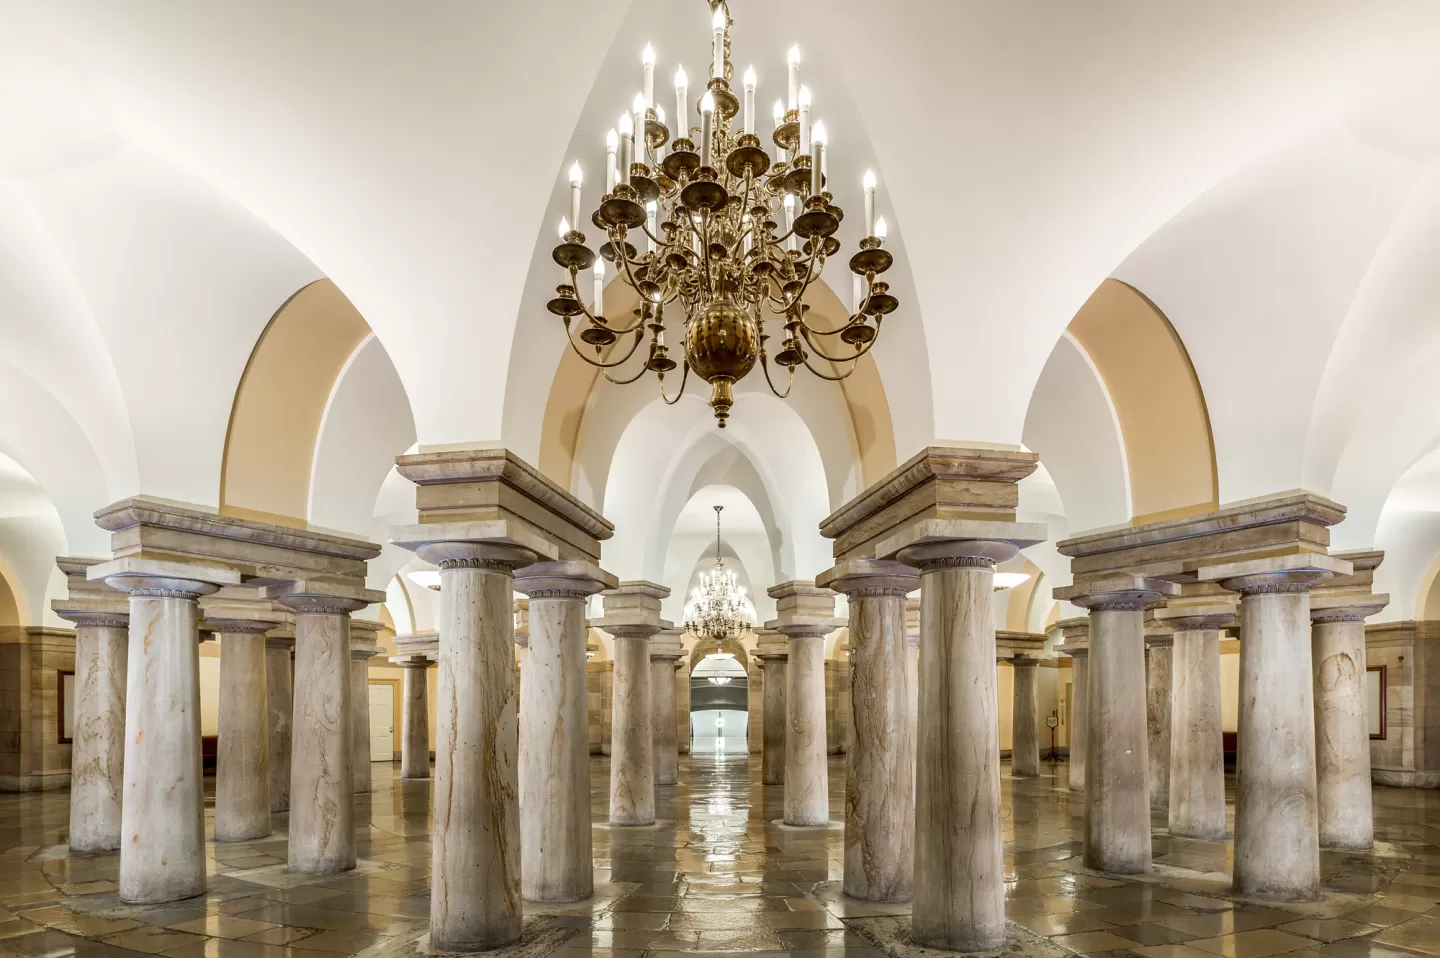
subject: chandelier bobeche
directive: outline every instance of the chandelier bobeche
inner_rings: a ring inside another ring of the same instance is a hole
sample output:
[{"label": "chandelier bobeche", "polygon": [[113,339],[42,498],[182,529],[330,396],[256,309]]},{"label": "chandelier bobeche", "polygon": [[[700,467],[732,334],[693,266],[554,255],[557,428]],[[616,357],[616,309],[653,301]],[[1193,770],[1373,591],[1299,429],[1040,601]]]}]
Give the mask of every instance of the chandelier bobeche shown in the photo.
[{"label": "chandelier bobeche", "polygon": [[739,585],[735,572],[725,569],[721,554],[720,515],[724,506],[716,505],[716,564],[713,572],[701,574],[699,585],[692,589],[686,609],[685,629],[699,639],[715,642],[716,652],[707,655],[731,655],[720,648],[725,639],[741,640],[748,632],[746,601],[746,589]]},{"label": "chandelier bobeche", "polygon": [[[571,348],[612,382],[628,385],[653,370],[667,405],[677,402],[691,371],[712,386],[710,405],[722,429],[733,403],[733,386],[760,364],[772,393],[788,397],[798,365],[831,382],[848,377],[876,340],[881,322],[899,303],[879,278],[893,263],[884,245],[885,221],[875,216],[875,178],[868,170],[863,181],[865,234],[848,265],[855,279],[854,313],[834,328],[819,328],[807,318],[806,292],[841,247],[834,235],[844,214],[833,202],[826,178],[828,142],[823,122],[812,122],[810,91],[799,82],[800,53],[794,46],[789,53],[787,100],[774,102],[773,159],[759,136],[755,104],[757,84],[753,66],[743,74],[743,102],[732,93],[728,10],[723,0],[712,5],[712,54],[706,91],[692,107],[683,66],[675,73],[675,138],[654,95],[654,54],[648,43],[642,56],[643,90],[607,137],[607,189],[590,220],[606,238],[596,256],[580,231],[582,174],[578,162],[571,169],[571,207],[552,257],[569,275],[547,307],[563,319]],[[627,326],[604,316],[603,287],[607,261],[640,297],[641,305]],[[664,376],[676,368],[665,341],[667,306],[683,311],[682,383],[674,398],[665,395]],[[588,307],[579,294],[579,273],[593,268],[594,294]],[[632,373],[611,375],[637,353],[649,335],[644,362]],[[775,386],[770,362],[789,371],[783,393]],[[642,255],[629,241],[629,230],[639,230],[646,249]],[[766,347],[778,324],[780,349],[770,358]],[[813,364],[814,356],[833,366],[833,372]],[[690,126],[698,109],[699,128]]]}]

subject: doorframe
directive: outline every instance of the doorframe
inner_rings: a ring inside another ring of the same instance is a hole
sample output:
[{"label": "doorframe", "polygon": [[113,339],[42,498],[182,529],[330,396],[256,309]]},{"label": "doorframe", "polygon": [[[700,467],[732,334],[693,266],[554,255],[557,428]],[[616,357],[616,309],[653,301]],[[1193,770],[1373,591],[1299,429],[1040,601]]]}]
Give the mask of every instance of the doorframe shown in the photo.
[{"label": "doorframe", "polygon": [[[392,729],[393,746],[392,751],[394,756],[398,756],[401,750],[401,727],[402,713],[401,684],[400,679],[375,677],[368,677],[368,685],[388,685],[392,687],[392,712],[393,716]],[[398,758],[392,760],[398,762]]]}]

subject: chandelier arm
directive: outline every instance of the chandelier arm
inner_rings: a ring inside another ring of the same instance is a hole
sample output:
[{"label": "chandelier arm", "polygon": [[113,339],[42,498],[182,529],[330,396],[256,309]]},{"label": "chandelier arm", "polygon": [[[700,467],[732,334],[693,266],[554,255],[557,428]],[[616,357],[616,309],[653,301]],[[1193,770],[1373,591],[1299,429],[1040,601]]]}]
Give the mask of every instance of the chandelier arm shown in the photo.
[{"label": "chandelier arm", "polygon": [[765,379],[772,392],[777,398],[786,399],[789,395],[793,388],[794,380],[794,366],[789,367],[789,381],[786,389],[782,394],[774,385],[770,373],[768,361],[763,351],[761,354],[761,364]]},{"label": "chandelier arm", "polygon": [[688,376],[690,369],[688,360],[684,360],[683,365],[682,382],[679,390],[676,394],[674,399],[668,399],[665,395],[663,382],[663,378],[659,379],[660,396],[666,405],[675,405],[684,393],[685,387],[688,381]]},{"label": "chandelier arm", "polygon": [[642,337],[637,335],[635,343],[623,358],[615,362],[605,362],[592,359],[583,352],[575,342],[569,323],[569,317],[566,317],[564,323],[569,344],[578,357],[590,365],[602,369],[612,369],[622,365],[633,356]]},{"label": "chandelier arm", "polygon": [[811,363],[808,356],[803,361],[807,369],[819,378],[833,382],[838,382],[846,379],[853,374],[857,367],[853,363],[844,373],[837,375],[833,375],[827,374],[815,368]]},{"label": "chandelier arm", "polygon": [[[581,307],[581,312],[593,326],[603,326],[618,336],[628,334],[644,326],[643,316],[638,318],[636,322],[629,327],[621,329],[611,327],[606,323],[597,323],[596,317],[591,308],[587,307],[577,294],[577,301]],[[570,272],[572,286],[578,290],[578,269],[572,266]],[[570,330],[567,323],[567,336]]]},{"label": "chandelier arm", "polygon": [[[619,385],[627,385],[636,382],[649,370],[648,363],[641,365],[640,369],[634,376],[628,379],[616,379],[607,372],[601,372],[609,382]],[[634,344],[622,363],[634,355],[644,338],[643,331],[637,331]]]},{"label": "chandelier arm", "polygon": [[783,300],[785,307],[781,312],[787,313],[798,304],[809,287],[817,277],[814,267],[818,259],[819,249],[822,244],[814,242],[807,266],[805,277],[801,285],[790,298]]},{"label": "chandelier arm", "polygon": [[807,343],[815,353],[830,362],[840,364],[853,362],[864,356],[878,339],[877,335],[850,357],[836,357],[828,355],[815,344],[807,328],[801,323],[802,335]]}]

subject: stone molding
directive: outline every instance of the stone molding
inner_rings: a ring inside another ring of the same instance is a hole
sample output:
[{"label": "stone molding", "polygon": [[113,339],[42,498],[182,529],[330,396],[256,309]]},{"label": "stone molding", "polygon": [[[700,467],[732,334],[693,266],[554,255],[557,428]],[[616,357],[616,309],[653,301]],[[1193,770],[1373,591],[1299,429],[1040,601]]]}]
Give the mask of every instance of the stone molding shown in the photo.
[{"label": "stone molding", "polygon": [[816,587],[853,597],[898,596],[903,597],[920,588],[920,576],[914,568],[903,563],[866,558],[847,558],[839,561],[834,567],[819,574],[815,580]]},{"label": "stone molding", "polygon": [[670,596],[670,589],[659,584],[642,580],[621,581],[616,588],[601,592],[603,616],[591,621],[591,625],[615,636],[646,638],[673,627],[671,623],[660,618],[661,600]]},{"label": "stone molding", "polygon": [[765,624],[766,629],[789,637],[824,636],[847,624],[847,619],[835,616],[835,594],[832,590],[816,586],[814,582],[803,580],[790,580],[767,589],[767,594],[776,601],[776,619]]},{"label": "stone molding", "polygon": [[1355,596],[1331,594],[1316,594],[1311,596],[1310,611],[1312,623],[1343,622],[1341,621],[1362,622],[1367,618],[1380,612],[1389,604],[1389,596],[1385,594],[1376,594],[1364,596]]},{"label": "stone molding", "polygon": [[590,595],[619,588],[620,583],[615,576],[588,560],[562,560],[550,562],[541,562],[515,570],[513,590],[533,598],[558,597],[571,598],[586,598]]},{"label": "stone molding", "polygon": [[1113,573],[1107,575],[1078,579],[1072,585],[1054,588],[1052,597],[1092,611],[1142,611],[1168,597],[1180,595],[1180,587],[1173,582],[1131,574]]},{"label": "stone molding", "polygon": [[1337,576],[1349,576],[1352,572],[1351,562],[1324,554],[1303,553],[1282,555],[1201,567],[1196,574],[1200,581],[1219,584],[1222,588],[1245,595],[1264,594],[1295,594],[1309,591],[1315,585]]}]

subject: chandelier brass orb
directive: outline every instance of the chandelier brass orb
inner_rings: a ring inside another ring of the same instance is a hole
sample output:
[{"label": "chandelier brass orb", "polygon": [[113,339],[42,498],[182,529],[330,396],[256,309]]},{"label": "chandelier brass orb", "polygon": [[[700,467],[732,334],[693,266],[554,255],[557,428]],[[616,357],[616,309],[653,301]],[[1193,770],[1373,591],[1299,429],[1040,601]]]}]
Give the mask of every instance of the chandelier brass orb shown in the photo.
[{"label": "chandelier brass orb", "polygon": [[[863,238],[847,266],[853,277],[853,311],[842,323],[817,325],[803,299],[841,247],[835,236],[844,217],[827,175],[829,140],[822,121],[812,119],[812,94],[800,81],[800,48],[790,48],[785,97],[775,101],[768,144],[760,137],[756,108],[758,82],[753,67],[745,71],[740,97],[732,89],[728,7],[720,0],[712,3],[709,78],[698,100],[692,100],[683,65],[675,74],[675,115],[668,120],[654,93],[655,53],[647,43],[642,55],[643,87],[606,138],[606,190],[588,219],[605,238],[593,252],[581,231],[583,174],[577,161],[570,169],[570,216],[563,218],[553,260],[568,275],[547,308],[562,319],[571,348],[612,382],[626,385],[653,371],[666,404],[677,403],[692,371],[713,388],[709,406],[723,429],[734,401],[734,386],[759,365],[773,394],[787,398],[798,366],[827,381],[845,380],[876,342],[883,319],[900,305],[880,276],[893,265],[883,217],[876,217],[876,178],[868,170],[863,179]],[[628,321],[616,322],[604,312],[604,279],[611,269],[642,301]],[[674,398],[665,394],[664,377],[678,366],[666,346],[667,309],[680,315],[682,379]],[[593,294],[588,306],[581,293],[583,271],[592,272]],[[772,366],[786,370],[786,388],[777,388]]]}]

